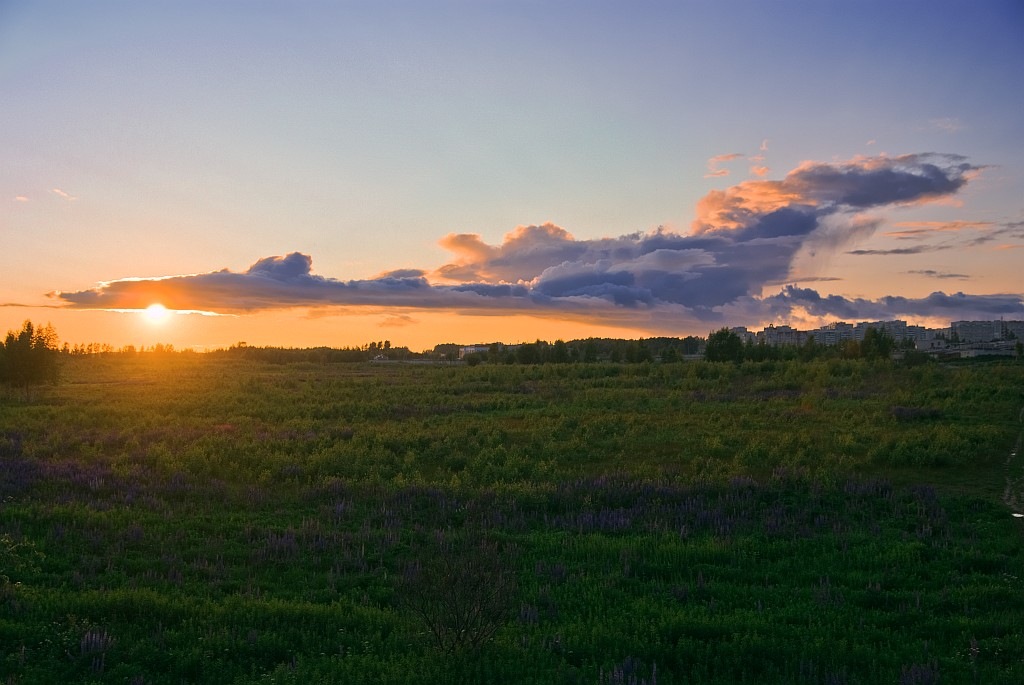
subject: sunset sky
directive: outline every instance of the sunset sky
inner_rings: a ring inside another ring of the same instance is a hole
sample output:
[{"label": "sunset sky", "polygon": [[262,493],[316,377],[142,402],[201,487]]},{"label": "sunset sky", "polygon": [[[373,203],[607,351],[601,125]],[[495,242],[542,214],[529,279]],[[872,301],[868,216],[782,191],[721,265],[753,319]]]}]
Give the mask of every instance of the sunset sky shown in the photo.
[{"label": "sunset sky", "polygon": [[[441,343],[703,334],[724,326],[900,319],[938,327],[960,319],[1024,319],[1024,8],[1019,1],[652,2],[448,0],[407,2],[64,2],[0,0],[0,334],[26,320],[52,322],[64,342],[208,349],[234,344],[342,347],[386,339],[419,350]],[[171,310],[167,317],[144,313],[156,302]]]}]

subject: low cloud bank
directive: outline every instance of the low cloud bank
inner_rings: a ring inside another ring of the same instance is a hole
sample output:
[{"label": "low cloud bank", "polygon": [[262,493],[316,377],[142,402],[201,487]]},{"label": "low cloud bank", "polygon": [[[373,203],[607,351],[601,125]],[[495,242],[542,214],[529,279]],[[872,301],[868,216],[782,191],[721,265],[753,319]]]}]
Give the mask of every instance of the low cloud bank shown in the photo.
[{"label": "low cloud bank", "polygon": [[[485,243],[477,234],[448,234],[439,243],[453,254],[450,262],[435,269],[406,268],[362,280],[343,280],[313,274],[311,256],[299,253],[261,258],[243,272],[222,271],[153,279],[128,279],[107,282],[88,290],[51,294],[69,307],[93,309],[141,309],[158,300],[170,308],[235,313],[298,307],[367,306],[402,309],[439,309],[478,314],[505,312],[578,317],[683,330],[698,323],[715,322],[740,309],[751,318],[778,320],[798,308],[817,316],[842,318],[1024,316],[1021,295],[975,295],[934,293],[927,298],[911,299],[892,296],[871,301],[819,294],[816,290],[788,286],[776,295],[761,297],[762,287],[789,282],[793,263],[800,251],[832,253],[873,234],[880,221],[863,213],[875,208],[928,202],[948,198],[965,186],[979,169],[958,155],[929,154],[859,158],[835,164],[805,162],[781,180],[748,180],[721,191],[711,191],[697,205],[697,216],[688,235],[661,229],[609,238],[578,240],[563,228],[551,223],[516,227],[498,246]],[[858,250],[855,254],[913,254],[947,248],[928,244],[884,251]]]}]

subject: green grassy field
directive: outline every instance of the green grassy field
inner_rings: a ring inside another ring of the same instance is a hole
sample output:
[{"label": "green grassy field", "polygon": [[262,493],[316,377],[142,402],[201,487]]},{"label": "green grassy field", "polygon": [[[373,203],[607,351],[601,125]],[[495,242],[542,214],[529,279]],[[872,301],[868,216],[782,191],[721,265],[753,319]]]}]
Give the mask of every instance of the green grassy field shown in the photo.
[{"label": "green grassy field", "polygon": [[0,423],[0,682],[9,683],[762,683],[1024,683],[1024,536],[1004,500],[1017,493],[1021,464],[1008,458],[1021,432],[1024,364],[1008,362],[906,368],[860,360],[726,364],[554,364],[538,366],[266,363],[228,354],[67,357],[59,386],[1,396]]}]

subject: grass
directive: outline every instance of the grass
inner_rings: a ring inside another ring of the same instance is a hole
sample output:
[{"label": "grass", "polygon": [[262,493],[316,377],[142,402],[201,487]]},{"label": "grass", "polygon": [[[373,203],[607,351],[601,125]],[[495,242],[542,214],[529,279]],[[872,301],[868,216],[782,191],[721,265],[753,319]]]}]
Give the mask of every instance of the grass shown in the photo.
[{"label": "grass", "polygon": [[[1022,529],[1001,500],[1024,399],[1024,365],[1005,363],[900,368],[887,363],[844,360],[731,364],[464,366],[268,363],[226,355],[151,355],[67,358],[62,383],[26,400],[9,395],[0,405],[0,598],[0,679],[7,683],[494,682],[539,683],[842,683],[1023,682]],[[476,648],[439,649],[423,616],[410,608],[410,587],[458,602],[480,574],[509,588],[493,639]]]}]

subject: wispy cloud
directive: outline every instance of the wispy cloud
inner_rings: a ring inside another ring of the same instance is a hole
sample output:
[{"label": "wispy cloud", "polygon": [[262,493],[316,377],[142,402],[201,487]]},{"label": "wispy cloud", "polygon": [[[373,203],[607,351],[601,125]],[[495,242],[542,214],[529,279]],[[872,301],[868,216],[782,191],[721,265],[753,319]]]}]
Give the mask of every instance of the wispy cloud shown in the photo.
[{"label": "wispy cloud", "polygon": [[[920,241],[919,245],[913,248],[901,248],[885,251],[855,251],[850,254],[910,254],[960,248],[978,247],[1001,240],[1024,240],[1024,222],[1015,222],[999,223],[987,221],[952,221],[950,222],[905,222],[893,224],[901,230],[887,232],[883,235],[903,241]],[[941,238],[936,242],[928,239]],[[901,250],[914,250],[905,252]]]},{"label": "wispy cloud", "polygon": [[407,326],[414,325],[418,322],[412,316],[405,314],[394,314],[387,317],[377,325],[380,327],[391,328],[405,327]]},{"label": "wispy cloud", "polygon": [[15,202],[19,202],[24,203],[31,201],[30,200],[27,196],[22,195],[18,195],[13,198]]},{"label": "wispy cloud", "polygon": [[63,190],[55,187],[52,190],[53,193],[65,200],[71,202],[78,200],[79,198],[70,194]]},{"label": "wispy cloud", "polygon": [[[849,300],[790,285],[776,296],[762,297],[763,287],[795,282],[791,273],[797,253],[809,246],[830,251],[874,233],[879,221],[863,212],[880,207],[946,199],[968,183],[975,167],[958,155],[925,154],[858,158],[836,163],[805,162],[778,181],[749,180],[722,191],[711,191],[698,203],[697,216],[688,235],[661,229],[609,238],[579,239],[554,223],[518,226],[498,244],[488,244],[477,234],[448,234],[439,243],[452,254],[450,261],[434,269],[410,268],[391,271],[366,279],[345,280],[314,274],[311,256],[297,252],[260,259],[243,272],[224,270],[202,274],[110,281],[88,290],[51,293],[55,299],[74,309],[141,309],[157,301],[170,308],[235,313],[294,307],[322,310],[357,307],[390,310],[394,314],[382,326],[410,324],[409,311],[438,309],[477,314],[514,313],[600,321],[607,324],[641,325],[662,330],[684,328],[741,312],[748,317],[775,317],[789,308],[837,313],[859,311],[912,313],[915,306],[934,312],[940,299],[946,309],[985,312],[992,306],[1020,312],[1020,297],[999,296],[997,304],[987,296],[941,295],[922,300],[884,298],[877,301]],[[912,254],[937,248],[925,245],[894,251],[857,251],[853,254]]]},{"label": "wispy cloud", "polygon": [[859,249],[846,252],[850,255],[861,256],[901,255],[912,255],[953,249],[951,245],[918,245],[920,246],[886,249]]},{"label": "wispy cloud", "polygon": [[958,118],[952,117],[943,117],[928,120],[928,127],[934,130],[940,131],[947,134],[953,134],[965,128]]},{"label": "wispy cloud", "polygon": [[924,276],[934,278],[943,279],[969,280],[970,276],[966,274],[952,273],[942,272],[925,268],[924,270],[912,270],[904,272],[908,274]]},{"label": "wispy cloud", "polygon": [[765,285],[777,285],[796,284],[818,282],[832,282],[843,281],[844,279],[838,277],[822,276],[795,276],[777,281],[766,282]]},{"label": "wispy cloud", "polygon": [[983,221],[917,221],[915,222],[897,222],[891,225],[899,230],[886,232],[885,236],[901,238],[917,238],[923,236],[930,236],[937,233],[958,232],[969,230],[988,230],[996,226],[995,222]]},{"label": "wispy cloud", "polygon": [[730,175],[730,170],[721,167],[721,165],[726,163],[743,157],[742,153],[728,153],[714,156],[707,160],[707,174],[706,172],[704,178],[723,177]]}]

